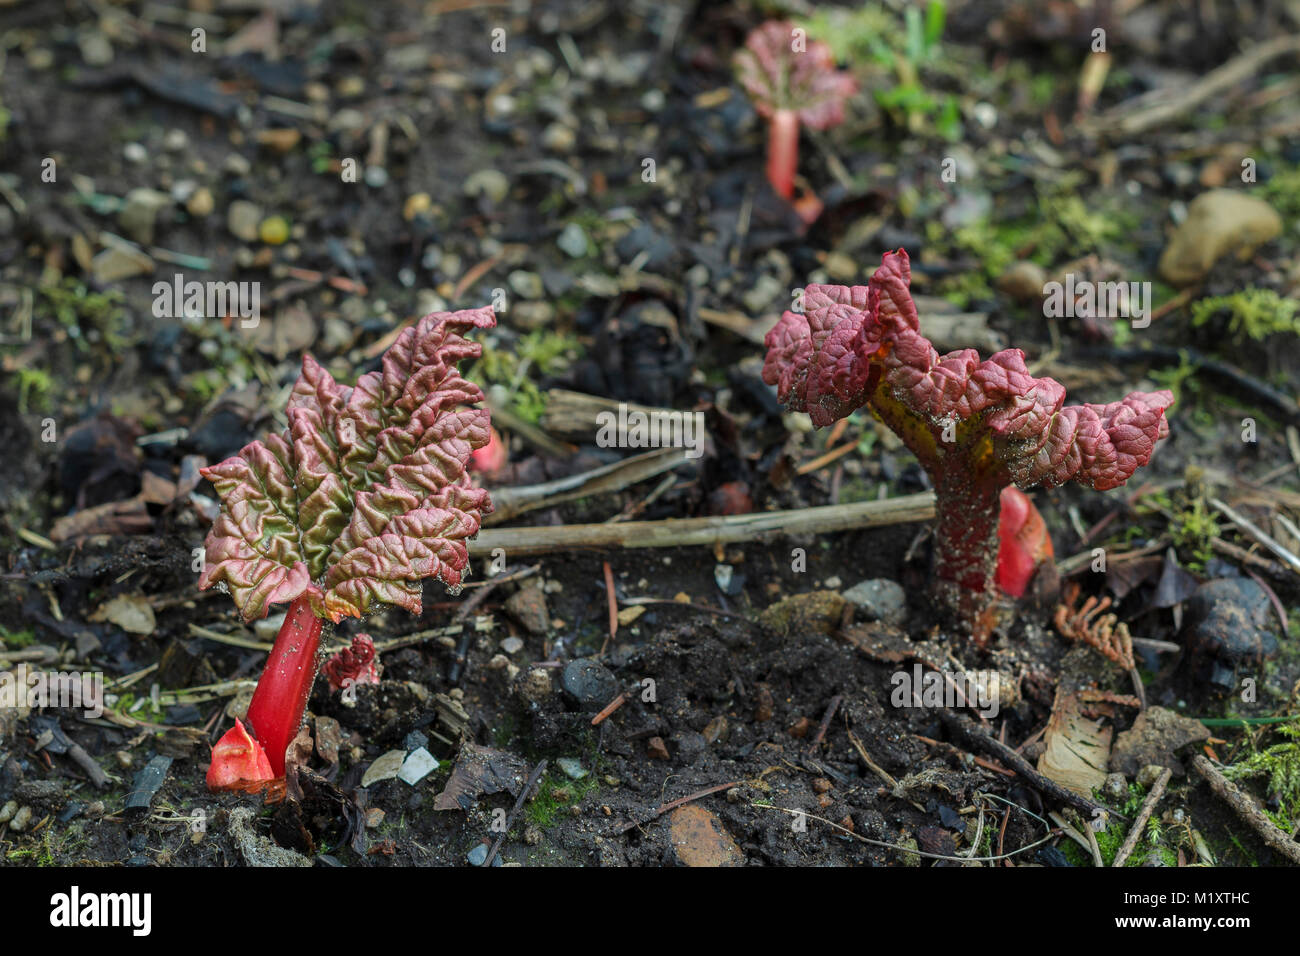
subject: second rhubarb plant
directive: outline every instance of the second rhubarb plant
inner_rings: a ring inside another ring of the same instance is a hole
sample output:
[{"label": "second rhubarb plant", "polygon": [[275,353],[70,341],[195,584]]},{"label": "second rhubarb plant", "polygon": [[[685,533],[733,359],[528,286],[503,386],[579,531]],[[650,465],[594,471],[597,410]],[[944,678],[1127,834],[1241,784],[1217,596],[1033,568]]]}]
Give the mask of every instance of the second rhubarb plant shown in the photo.
[{"label": "second rhubarb plant", "polygon": [[739,80],[750,95],[758,112],[769,122],[766,175],[774,190],[786,200],[792,197],[797,163],[800,126],[823,130],[839,125],[844,120],[844,104],[856,90],[856,83],[850,75],[837,69],[830,47],[824,42],[807,40],[803,30],[783,21],[770,21],[753,30],[735,59]]},{"label": "second rhubarb plant", "polygon": [[970,349],[939,355],[922,331],[910,290],[910,262],[904,250],[886,255],[867,286],[808,285],[803,296],[803,312],[787,312],[766,337],[767,355],[762,375],[789,407],[809,413],[814,425],[824,426],[863,407],[870,408],[918,458],[935,488],[937,521],[934,551],[934,591],[980,645],[990,638],[998,579],[999,523],[1005,487],[1053,487],[1072,481],[1102,490],[1118,487],[1149,461],[1157,441],[1169,433],[1165,413],[1174,401],[1170,391],[1135,392],[1107,405],[1064,405],[1065,388],[1054,380],[1030,375],[1021,349],[1004,350],[983,361]]},{"label": "second rhubarb plant", "polygon": [[[273,605],[289,602],[289,608],[247,712],[248,727],[239,721],[216,745],[207,779],[209,788],[256,790],[284,776],[286,751],[299,730],[316,675],[323,623],[364,615],[376,604],[393,604],[420,614],[423,579],[435,577],[457,590],[468,562],[467,544],[491,508],[488,492],[474,484],[467,468],[471,453],[489,442],[489,412],[469,406],[485,398],[479,388],[460,375],[458,362],[479,356],[481,348],[461,333],[496,324],[491,308],[428,315],[402,332],[383,356],[380,370],[363,375],[352,388],[343,386],[307,355],[287,408],[288,430],[248,444],[234,457],[203,470],[221,498],[222,511],[209,532],[200,588],[216,586],[230,593],[245,621],[265,617]],[[373,671],[373,643],[361,635],[328,676],[363,683]]]}]

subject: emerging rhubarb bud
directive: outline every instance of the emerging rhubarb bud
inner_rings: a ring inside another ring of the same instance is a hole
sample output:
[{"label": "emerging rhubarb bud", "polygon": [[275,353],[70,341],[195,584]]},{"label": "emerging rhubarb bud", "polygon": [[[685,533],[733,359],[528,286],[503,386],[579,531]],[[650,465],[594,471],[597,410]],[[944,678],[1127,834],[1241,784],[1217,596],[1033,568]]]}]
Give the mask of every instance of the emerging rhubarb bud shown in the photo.
[{"label": "emerging rhubarb bud", "polygon": [[211,762],[206,777],[206,784],[210,790],[255,789],[259,783],[272,781],[275,777],[264,750],[247,732],[241,721],[236,718],[235,727],[226,733],[213,749]]},{"label": "emerging rhubarb bud", "polygon": [[471,455],[470,469],[479,472],[489,479],[496,475],[508,462],[508,447],[494,427],[490,431],[489,442],[484,446],[475,450]]},{"label": "emerging rhubarb bud", "polygon": [[867,287],[809,285],[804,292],[804,313],[787,312],[768,334],[763,380],[777,386],[781,402],[809,414],[816,426],[824,426],[865,405],[898,434],[929,474],[937,496],[936,591],[982,645],[989,636],[1002,490],[1008,485],[1053,487],[1072,480],[1100,490],[1118,487],[1149,461],[1156,442],[1169,432],[1164,413],[1174,402],[1171,392],[1135,393],[1107,405],[1064,406],[1064,387],[1052,379],[1030,376],[1020,349],[1001,351],[983,362],[973,349],[940,356],[919,330],[919,320],[910,292],[910,263],[905,250],[887,254]]},{"label": "emerging rhubarb bud", "polygon": [[373,641],[368,634],[357,634],[353,639],[350,647],[341,650],[326,661],[322,669],[328,681],[331,691],[345,690],[359,684],[379,684],[378,664]]},{"label": "emerging rhubarb bud", "polygon": [[[491,308],[428,315],[401,333],[383,357],[380,370],[362,376],[353,389],[341,385],[308,355],[288,405],[289,430],[246,445],[235,457],[203,470],[222,500],[222,511],[208,535],[200,589],[218,585],[231,594],[245,620],[266,616],[273,603],[292,602],[248,712],[250,728],[276,778],[284,774],[285,751],[298,732],[315,675],[322,620],[364,615],[375,602],[395,604],[420,614],[423,578],[435,577],[457,590],[468,561],[467,540],[478,532],[483,515],[492,509],[487,491],[475,486],[467,468],[472,451],[489,443],[489,412],[465,406],[484,400],[479,388],[462,377],[456,363],[482,354],[461,332],[496,324]],[[227,735],[236,749],[249,736],[238,727]],[[213,770],[209,778],[226,779],[228,773]]]},{"label": "emerging rhubarb bud", "polygon": [[1016,598],[1023,596],[1040,564],[1052,559],[1054,553],[1051,540],[1042,517],[1030,498],[1014,485],[1010,485],[1002,490],[1000,498],[999,547],[995,579],[998,586],[1004,593]]},{"label": "emerging rhubarb bud", "polygon": [[787,22],[770,20],[753,30],[735,59],[738,78],[753,100],[756,110],[770,123],[767,162],[767,176],[775,191],[784,198],[791,199],[797,162],[799,130],[801,124],[824,130],[843,123],[845,101],[856,92],[856,83],[851,76],[836,69],[829,45],[819,41],[807,41],[804,31]]}]

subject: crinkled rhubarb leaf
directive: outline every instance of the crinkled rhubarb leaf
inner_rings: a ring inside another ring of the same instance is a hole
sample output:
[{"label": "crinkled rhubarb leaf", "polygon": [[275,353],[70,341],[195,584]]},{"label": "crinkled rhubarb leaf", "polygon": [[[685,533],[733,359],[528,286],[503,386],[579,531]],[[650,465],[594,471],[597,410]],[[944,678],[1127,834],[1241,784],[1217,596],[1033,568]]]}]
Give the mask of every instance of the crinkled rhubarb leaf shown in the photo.
[{"label": "crinkled rhubarb leaf", "polygon": [[373,601],[399,605],[419,614],[423,579],[435,576],[456,588],[468,559],[466,540],[478,532],[482,515],[492,510],[487,491],[476,487],[466,469],[472,451],[489,441],[489,412],[464,406],[484,400],[479,388],[462,377],[456,363],[480,355],[481,348],[460,333],[496,324],[491,308],[428,315],[402,333],[383,357],[381,370],[362,376],[353,389],[341,385],[308,355],[288,406],[289,431],[250,443],[235,456],[203,471],[222,499],[223,511],[209,532],[201,588],[224,583],[246,620],[266,615],[270,606],[307,594],[317,615],[334,620],[364,614]]},{"label": "crinkled rhubarb leaf", "polygon": [[[807,413],[821,427],[868,404],[877,410],[931,470],[978,467],[998,471],[1022,488],[1059,485],[1071,480],[1102,490],[1117,487],[1149,461],[1156,442],[1169,433],[1164,413],[1173,403],[1172,392],[1134,393],[1110,404],[1064,406],[1065,387],[1050,378],[1033,378],[1019,349],[1004,350],[981,362],[975,350],[960,350],[940,356],[919,330],[919,320],[910,293],[910,263],[905,251],[887,254],[867,287],[809,285],[804,292],[805,313],[787,312],[768,335],[763,380],[777,387],[781,402]],[[956,442],[944,439],[955,430],[961,437]]]},{"label": "crinkled rhubarb leaf", "polygon": [[[823,42],[806,40],[802,33],[796,34],[794,24],[782,21],[770,21],[753,30],[735,59],[738,78],[753,99],[760,114],[769,119],[777,110],[792,110],[798,113],[800,122],[814,129],[825,129],[843,122],[845,101],[856,92],[856,82],[850,75],[837,69],[830,47]],[[804,44],[802,49],[796,49],[796,42]]]}]

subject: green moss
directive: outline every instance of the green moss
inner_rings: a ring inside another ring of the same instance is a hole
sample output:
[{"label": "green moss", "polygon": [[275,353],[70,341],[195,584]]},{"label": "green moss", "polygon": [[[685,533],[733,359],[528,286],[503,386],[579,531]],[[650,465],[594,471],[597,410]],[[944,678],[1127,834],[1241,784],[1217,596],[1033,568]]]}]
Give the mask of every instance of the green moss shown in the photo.
[{"label": "green moss", "polygon": [[29,646],[35,642],[35,633],[29,629],[18,631],[13,631],[0,624],[0,641],[4,646],[14,650],[21,649]]},{"label": "green moss", "polygon": [[1269,179],[1259,184],[1258,188],[1265,200],[1282,216],[1286,219],[1294,220],[1300,218],[1300,166],[1270,159],[1269,164],[1275,170]]},{"label": "green moss", "polygon": [[1295,822],[1300,816],[1300,717],[1294,723],[1275,725],[1274,730],[1285,739],[1264,750],[1259,750],[1255,738],[1251,738],[1251,754],[1246,758],[1223,769],[1224,776],[1232,780],[1267,778],[1267,792],[1279,800],[1279,809],[1269,814],[1277,825],[1288,832],[1294,828]]},{"label": "green moss", "polygon": [[1273,290],[1251,287],[1228,295],[1204,298],[1191,305],[1193,327],[1204,326],[1225,315],[1229,334],[1239,342],[1248,339],[1260,341],[1274,334],[1300,334],[1300,302],[1280,296]]},{"label": "green moss", "polygon": [[1212,542],[1221,532],[1216,518],[1208,503],[1201,470],[1195,466],[1188,466],[1184,486],[1174,492],[1154,492],[1136,507],[1139,513],[1158,513],[1166,517],[1168,530],[1176,550],[1185,567],[1193,571],[1201,571],[1213,555]]},{"label": "green moss", "polygon": [[1199,393],[1196,375],[1199,366],[1191,361],[1188,352],[1180,352],[1180,361],[1177,366],[1160,369],[1152,369],[1150,375],[1160,388],[1172,391],[1177,405],[1181,408],[1186,404],[1184,392]]},{"label": "green moss", "polygon": [[529,824],[544,830],[555,824],[557,813],[577,804],[588,794],[598,789],[600,785],[597,772],[593,770],[580,780],[574,781],[558,771],[548,769],[538,787],[537,795],[525,805],[524,815]]},{"label": "green moss", "polygon": [[535,330],[507,347],[495,341],[485,343],[482,355],[471,371],[471,378],[487,385],[500,385],[508,391],[510,410],[528,422],[536,424],[545,410],[546,402],[541,390],[530,375],[555,375],[564,371],[583,351],[580,343],[575,337],[544,330]]},{"label": "green moss", "polygon": [[52,318],[65,328],[68,334],[84,350],[88,343],[100,339],[112,349],[125,349],[132,344],[122,330],[126,316],[122,306],[123,298],[121,291],[92,292],[80,281],[69,277],[56,284],[41,286],[36,313]]}]

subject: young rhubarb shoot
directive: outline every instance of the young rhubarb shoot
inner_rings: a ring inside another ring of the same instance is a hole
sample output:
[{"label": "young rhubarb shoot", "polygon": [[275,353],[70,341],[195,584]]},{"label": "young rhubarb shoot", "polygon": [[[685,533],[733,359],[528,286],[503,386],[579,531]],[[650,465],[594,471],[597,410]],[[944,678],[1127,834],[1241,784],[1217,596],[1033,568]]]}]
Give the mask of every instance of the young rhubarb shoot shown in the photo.
[{"label": "young rhubarb shoot", "polygon": [[937,500],[934,583],[937,595],[981,646],[988,641],[992,627],[1002,490],[1011,483],[1024,489],[1073,481],[1101,490],[1118,487],[1149,461],[1157,441],[1169,433],[1164,412],[1174,403],[1170,391],[1136,392],[1108,405],[1064,405],[1064,387],[1053,379],[1031,377],[1020,349],[1003,350],[983,362],[973,349],[940,356],[919,329],[919,319],[910,292],[910,264],[906,251],[887,254],[867,287],[808,285],[803,298],[804,312],[787,312],[766,337],[765,382],[777,386],[781,402],[808,413],[816,426],[823,426],[867,406],[904,441],[931,477]]},{"label": "young rhubarb shoot", "polygon": [[379,668],[373,641],[368,634],[357,634],[353,639],[350,647],[343,649],[327,660],[322,668],[332,691],[345,691],[359,684],[379,684]]},{"label": "young rhubarb shoot", "polygon": [[246,621],[266,616],[273,603],[292,602],[247,712],[248,728],[239,723],[215,746],[207,783],[214,789],[249,789],[284,776],[286,750],[299,730],[315,676],[322,623],[365,614],[375,602],[399,605],[419,615],[424,578],[435,577],[457,590],[468,561],[466,541],[478,532],[483,515],[492,509],[487,492],[475,486],[467,469],[471,453],[489,442],[489,412],[466,406],[484,400],[480,389],[462,377],[456,364],[482,351],[460,333],[496,324],[491,308],[428,315],[401,333],[383,357],[380,370],[362,376],[353,389],[341,385],[308,355],[286,410],[290,429],[245,446],[236,456],[203,470],[221,498],[222,510],[208,535],[200,589],[216,585],[229,592]]},{"label": "young rhubarb shoot", "polygon": [[1030,498],[1014,485],[1007,485],[1000,495],[999,548],[995,579],[999,588],[1010,597],[1019,598],[1023,596],[1040,564],[1053,558],[1053,546],[1042,517]]},{"label": "young rhubarb shoot", "polygon": [[750,95],[759,114],[770,122],[766,168],[768,180],[779,195],[787,199],[792,198],[797,162],[800,125],[823,130],[840,124],[844,117],[844,102],[856,92],[856,83],[851,76],[837,69],[829,45],[819,41],[808,41],[803,30],[783,21],[768,21],[752,31],[735,60],[739,80]]}]

